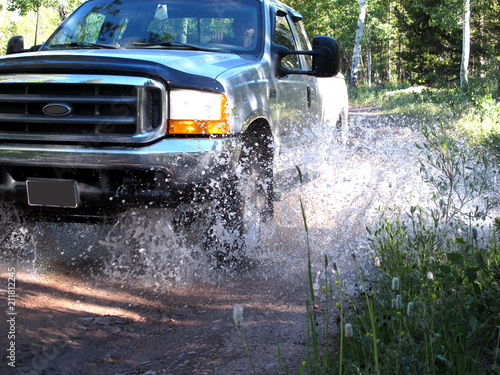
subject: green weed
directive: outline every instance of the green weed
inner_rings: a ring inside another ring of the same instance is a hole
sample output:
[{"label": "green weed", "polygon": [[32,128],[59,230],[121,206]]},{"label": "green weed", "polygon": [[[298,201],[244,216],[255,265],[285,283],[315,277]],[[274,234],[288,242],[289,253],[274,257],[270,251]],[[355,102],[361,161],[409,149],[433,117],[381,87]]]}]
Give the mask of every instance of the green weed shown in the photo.
[{"label": "green weed", "polygon": [[[321,296],[314,296],[310,256],[308,265],[311,300],[307,303],[308,336],[306,341],[308,360],[299,373],[318,374],[500,374],[500,234],[500,219],[496,219],[492,225],[487,224],[489,201],[491,164],[480,148],[472,148],[452,127],[441,125],[423,129],[424,141],[417,146],[423,152],[420,163],[423,180],[435,190],[428,206],[415,205],[404,208],[381,208],[378,224],[366,229],[373,254],[373,265],[378,271],[376,280],[366,280],[355,259],[361,286],[356,295],[350,295],[335,264],[329,271],[329,259],[325,257],[325,275],[334,275],[333,279],[325,278]],[[309,237],[304,207],[300,200],[306,233]]]}]

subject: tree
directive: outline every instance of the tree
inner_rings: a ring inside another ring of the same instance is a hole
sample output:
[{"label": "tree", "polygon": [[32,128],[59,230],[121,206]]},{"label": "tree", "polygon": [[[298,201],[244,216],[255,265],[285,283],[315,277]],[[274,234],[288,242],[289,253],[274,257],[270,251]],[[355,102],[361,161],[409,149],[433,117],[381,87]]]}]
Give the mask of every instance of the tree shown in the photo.
[{"label": "tree", "polygon": [[464,6],[463,29],[463,33],[462,56],[460,72],[460,85],[463,92],[467,89],[468,81],[468,70],[470,51],[470,0],[464,0]]},{"label": "tree", "polygon": [[19,11],[20,15],[22,16],[26,15],[29,11],[33,11],[37,12],[42,7],[54,7],[58,5],[55,0],[9,0],[7,9],[10,11]]},{"label": "tree", "polygon": [[9,0],[8,7],[8,11],[14,11],[18,10],[21,16],[25,16],[29,11],[34,11],[36,14],[35,33],[34,44],[37,45],[37,38],[38,34],[40,7],[49,7],[53,5],[53,0]]},{"label": "tree", "polygon": [[401,54],[406,69],[414,74],[414,79],[418,82],[452,81],[458,79],[460,69],[461,43],[461,37],[459,21],[462,14],[462,0],[408,0],[400,0],[400,7],[396,8],[394,12],[399,32],[405,36],[406,42]]},{"label": "tree", "polygon": [[349,85],[351,87],[357,87],[358,83],[358,79],[359,65],[361,57],[361,42],[363,33],[363,29],[367,11],[367,0],[360,0],[360,11],[358,21],[358,26],[355,37],[354,50],[352,64],[350,80]]},{"label": "tree", "polygon": [[315,36],[322,35],[330,36],[335,38],[341,47],[341,70],[345,71],[350,68],[351,60],[352,48],[358,13],[357,0],[286,0],[285,2],[304,16],[303,22],[308,35],[311,39]]}]

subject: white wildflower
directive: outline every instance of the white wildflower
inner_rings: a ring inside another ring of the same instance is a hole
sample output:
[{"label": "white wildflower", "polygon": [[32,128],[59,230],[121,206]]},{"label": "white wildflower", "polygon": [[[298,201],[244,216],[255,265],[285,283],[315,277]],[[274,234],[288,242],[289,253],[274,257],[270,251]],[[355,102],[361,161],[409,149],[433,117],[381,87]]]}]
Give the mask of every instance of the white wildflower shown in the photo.
[{"label": "white wildflower", "polygon": [[427,274],[427,279],[429,280],[433,280],[434,278],[434,276],[432,272],[430,270]]},{"label": "white wildflower", "polygon": [[237,328],[239,329],[241,326],[243,322],[243,309],[241,306],[237,305],[234,308],[233,312],[233,316],[234,322]]},{"label": "white wildflower", "polygon": [[402,299],[401,295],[397,295],[396,298],[395,306],[397,310],[401,310],[402,308]]},{"label": "white wildflower", "polygon": [[413,315],[413,302],[409,302],[407,306],[407,315],[410,317],[414,316]]},{"label": "white wildflower", "polygon": [[345,326],[345,336],[346,338],[353,337],[353,328],[351,324],[350,323],[346,323]]},{"label": "white wildflower", "polygon": [[376,268],[380,268],[380,259],[381,258],[377,257],[375,259],[375,266]]},{"label": "white wildflower", "polygon": [[400,282],[399,278],[395,277],[394,277],[392,281],[392,290],[399,290],[400,288]]}]

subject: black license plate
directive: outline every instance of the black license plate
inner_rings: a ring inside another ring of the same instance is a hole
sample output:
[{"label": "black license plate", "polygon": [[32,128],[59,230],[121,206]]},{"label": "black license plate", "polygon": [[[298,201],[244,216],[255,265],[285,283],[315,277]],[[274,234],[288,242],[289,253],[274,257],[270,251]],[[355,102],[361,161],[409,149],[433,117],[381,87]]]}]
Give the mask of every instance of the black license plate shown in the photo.
[{"label": "black license plate", "polygon": [[26,182],[27,193],[28,197],[28,204],[31,206],[42,206],[57,207],[74,208],[78,207],[79,200],[79,196],[76,182],[72,180],[54,180],[32,179],[28,179]]}]

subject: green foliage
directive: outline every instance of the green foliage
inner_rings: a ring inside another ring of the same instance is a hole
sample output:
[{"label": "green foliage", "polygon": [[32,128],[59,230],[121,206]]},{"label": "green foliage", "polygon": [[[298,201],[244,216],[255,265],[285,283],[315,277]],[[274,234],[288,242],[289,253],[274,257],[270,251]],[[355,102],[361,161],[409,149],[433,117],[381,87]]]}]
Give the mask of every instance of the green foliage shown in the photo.
[{"label": "green foliage", "polygon": [[[485,220],[488,207],[489,175],[490,164],[479,146],[470,147],[470,138],[463,139],[464,133],[451,130],[457,122],[423,129],[423,141],[416,146],[421,150],[420,164],[423,179],[435,190],[428,207],[419,205],[402,208],[381,209],[379,223],[366,229],[372,252],[373,265],[378,270],[376,279],[366,280],[353,255],[360,282],[360,289],[350,293],[335,264],[331,270],[326,256],[323,286],[314,296],[310,262],[308,267],[311,299],[307,306],[308,333],[306,344],[313,352],[298,373],[321,374],[500,374],[500,239],[500,218],[496,218],[490,226]],[[451,97],[478,110],[496,114],[497,106],[487,95],[462,97],[451,91],[445,101]],[[356,92],[357,97],[370,97],[374,100],[379,100],[380,91],[361,89]],[[440,93],[409,94],[413,101],[423,95],[437,103],[441,103]],[[306,217],[302,209],[305,227],[307,232]],[[472,108],[461,112],[469,114]],[[336,343],[330,351],[332,340]],[[484,92],[476,88],[475,93]]]},{"label": "green foliage", "polygon": [[471,152],[480,147],[490,160],[493,156],[500,159],[500,104],[496,98],[496,91],[492,82],[486,79],[470,79],[469,84],[469,91],[463,94],[458,87],[451,88],[411,87],[407,84],[387,85],[383,88],[375,87],[371,88],[362,85],[349,91],[350,104],[354,106],[368,105],[375,108],[381,113],[389,116],[401,126],[409,126],[420,129],[424,123],[431,129],[436,129],[440,127],[444,130],[451,132],[450,136],[459,136],[462,140],[459,149],[468,149],[472,147]]},{"label": "green foliage", "polygon": [[420,169],[424,181],[434,188],[434,200],[438,202],[440,218],[446,222],[459,215],[463,215],[466,207],[470,207],[473,202],[484,202],[483,210],[476,206],[466,213],[467,218],[476,220],[485,218],[489,204],[487,193],[490,187],[488,172],[489,165],[488,158],[482,153],[473,148],[464,147],[463,142],[458,141],[447,131],[442,126],[436,130],[430,130],[426,127],[423,128],[424,142],[416,145],[426,157],[420,163]]},{"label": "green foliage", "polygon": [[[377,232],[372,232],[373,248],[380,258],[381,286],[375,298],[382,321],[379,327],[381,344],[387,351],[396,350],[401,356],[385,363],[396,373],[401,373],[402,368],[408,366],[404,358],[414,367],[410,373],[434,373],[481,374],[493,369],[492,363],[495,355],[497,327],[500,320],[500,304],[496,297],[499,293],[498,276],[495,272],[500,256],[498,242],[495,236],[487,240],[485,248],[480,248],[480,241],[470,226],[466,232],[454,231],[444,231],[441,227],[427,224],[435,220],[434,215],[420,208],[407,214],[409,219],[407,224],[385,217]],[[403,308],[395,308],[387,302],[399,294],[403,302]],[[395,291],[391,286],[393,278],[399,278],[401,288]],[[417,251],[405,253],[416,240],[421,245]],[[423,229],[414,232],[414,228]]]},{"label": "green foliage", "polygon": [[[36,9],[29,8],[28,3],[23,5],[23,15],[20,14],[20,8],[17,10],[10,10],[10,2],[8,6],[7,0],[0,0],[0,55],[5,55],[6,47],[8,40],[14,35],[23,35],[26,49],[34,45],[35,39],[36,21],[38,16],[39,20],[38,30],[38,34],[36,39],[38,44],[44,41],[48,38],[61,22],[59,10],[59,1],[50,2],[50,7],[41,7],[37,15]],[[68,0],[60,3],[65,5],[65,9],[68,13],[74,10],[81,2],[81,0]]]},{"label": "green foliage", "polygon": [[407,44],[402,54],[406,68],[412,72],[417,74],[414,79],[421,82],[432,82],[441,77],[451,80],[458,79],[461,56],[461,46],[462,35],[460,26],[458,21],[461,15],[460,6],[462,0],[441,0],[437,2],[433,0],[422,0],[417,2],[408,0],[401,0],[401,6],[396,10],[397,28],[406,36]]},{"label": "green foliage", "polygon": [[9,0],[8,5],[8,11],[19,11],[20,16],[25,16],[28,12],[33,11],[37,12],[41,8],[55,8],[58,3],[54,0]]},{"label": "green foliage", "polygon": [[323,35],[334,37],[339,42],[342,51],[341,62],[341,68],[344,72],[348,72],[351,63],[354,40],[354,35],[356,28],[359,11],[359,0],[321,0],[315,1],[289,0],[286,3],[301,13],[304,17],[304,26],[310,39],[316,36]]},{"label": "green foliage", "polygon": [[[463,0],[368,0],[368,11],[362,43],[362,56],[361,76],[367,79],[367,54],[369,50],[372,58],[372,82],[382,82],[410,80],[415,83],[445,84],[458,81],[462,47],[462,24]],[[335,37],[340,43],[342,51],[342,71],[349,73],[353,50],[354,38],[359,10],[359,1],[355,0],[290,0],[286,2],[303,14],[306,29],[310,37],[318,35],[329,35]],[[470,73],[480,75],[486,73],[498,76],[500,37],[500,3],[483,0],[472,2]]]},{"label": "green foliage", "polygon": [[[8,40],[13,36],[18,35],[23,35],[26,49],[34,45],[35,37],[36,12],[28,12],[25,16],[21,16],[16,12],[10,12],[4,7],[0,12],[0,55],[4,55],[5,53]],[[37,43],[44,41],[53,32],[60,22],[58,11],[51,9],[41,8],[39,14],[40,15]]]}]

